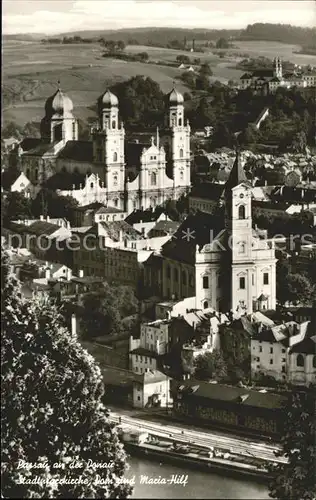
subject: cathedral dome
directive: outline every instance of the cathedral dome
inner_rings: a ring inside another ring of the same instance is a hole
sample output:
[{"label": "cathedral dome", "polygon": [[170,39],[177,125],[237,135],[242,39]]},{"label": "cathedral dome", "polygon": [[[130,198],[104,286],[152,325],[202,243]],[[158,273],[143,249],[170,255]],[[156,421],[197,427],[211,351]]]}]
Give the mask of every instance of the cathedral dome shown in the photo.
[{"label": "cathedral dome", "polygon": [[51,96],[51,97],[47,99],[45,106],[46,114],[53,115],[57,114],[60,115],[65,115],[68,113],[72,113],[73,109],[73,103],[71,99],[59,89]]},{"label": "cathedral dome", "polygon": [[101,99],[102,106],[105,107],[114,107],[118,106],[118,98],[112,93],[108,90],[103,95]]},{"label": "cathedral dome", "polygon": [[173,89],[169,95],[169,103],[172,104],[183,104],[184,100],[184,99],[181,93],[179,92],[174,88]]}]

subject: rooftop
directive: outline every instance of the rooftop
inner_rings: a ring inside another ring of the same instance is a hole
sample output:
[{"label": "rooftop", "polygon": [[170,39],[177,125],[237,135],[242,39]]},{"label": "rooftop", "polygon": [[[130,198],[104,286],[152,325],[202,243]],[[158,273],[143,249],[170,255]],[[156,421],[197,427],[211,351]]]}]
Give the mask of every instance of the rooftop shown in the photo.
[{"label": "rooftop", "polygon": [[262,393],[257,391],[236,387],[219,384],[212,384],[191,379],[186,381],[180,385],[179,390],[183,395],[191,397],[221,401],[249,407],[253,407],[269,409],[277,409],[282,407],[282,404],[285,398],[277,394],[269,393]]}]

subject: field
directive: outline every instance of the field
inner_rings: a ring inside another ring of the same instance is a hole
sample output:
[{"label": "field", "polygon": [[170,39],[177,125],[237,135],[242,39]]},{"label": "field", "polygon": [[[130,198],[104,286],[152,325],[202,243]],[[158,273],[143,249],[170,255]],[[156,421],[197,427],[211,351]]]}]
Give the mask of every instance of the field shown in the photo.
[{"label": "field", "polygon": [[[298,50],[297,46],[265,42],[238,42],[239,49],[229,49],[230,57],[219,58],[219,53],[191,53],[175,50],[142,46],[128,46],[125,52],[132,53],[146,51],[149,55],[149,63],[128,62],[119,60],[102,58],[102,49],[98,44],[58,45],[47,45],[31,42],[4,41],[3,46],[2,86],[3,94],[3,123],[14,121],[22,126],[29,121],[39,122],[43,116],[43,108],[46,100],[56,89],[58,80],[60,80],[62,89],[69,94],[74,103],[76,116],[84,120],[94,116],[94,111],[90,108],[95,105],[96,99],[109,85],[136,75],[146,75],[158,82],[164,92],[171,90],[174,80],[182,73],[180,69],[156,64],[160,61],[173,63],[178,55],[185,54],[209,63],[213,71],[213,78],[224,82],[230,79],[238,79],[242,72],[232,68],[239,58],[237,53],[247,53],[252,56],[262,55],[272,58],[277,54],[296,63],[316,65],[316,56],[293,54],[293,50]],[[177,85],[180,91],[187,90],[179,81]]]}]

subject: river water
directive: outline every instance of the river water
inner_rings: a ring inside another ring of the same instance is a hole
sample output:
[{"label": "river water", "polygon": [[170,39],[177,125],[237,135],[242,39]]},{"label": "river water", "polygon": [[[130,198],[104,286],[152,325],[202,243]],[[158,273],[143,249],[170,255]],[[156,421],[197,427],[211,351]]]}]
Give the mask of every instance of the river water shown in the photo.
[{"label": "river water", "polygon": [[[158,462],[134,457],[129,457],[130,469],[126,476],[131,478],[135,475],[134,498],[142,498],[171,499],[175,498],[226,499],[242,499],[265,500],[269,499],[268,489],[265,485],[234,479],[205,472],[200,472],[172,465],[163,465]],[[184,487],[182,484],[141,484],[142,476],[146,476],[157,479],[161,478],[169,479],[177,475],[177,479],[188,474],[187,483]]]}]

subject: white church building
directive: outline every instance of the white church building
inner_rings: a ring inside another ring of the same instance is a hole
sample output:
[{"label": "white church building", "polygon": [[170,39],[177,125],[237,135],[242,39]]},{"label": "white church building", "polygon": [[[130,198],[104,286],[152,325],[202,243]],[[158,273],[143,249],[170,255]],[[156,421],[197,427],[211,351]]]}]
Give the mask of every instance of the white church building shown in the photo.
[{"label": "white church building", "polygon": [[124,125],[120,118],[118,98],[108,90],[98,100],[98,124],[91,128],[91,141],[78,141],[78,122],[73,112],[73,104],[70,98],[59,89],[46,101],[44,118],[41,123],[41,139],[28,138],[23,140],[18,151],[21,170],[33,186],[47,187],[56,191],[63,195],[71,195],[82,205],[98,202],[129,212],[135,209],[146,209],[155,207],[168,199],[176,199],[188,192],[190,185],[190,127],[184,116],[184,98],[175,88],[166,96],[166,108],[165,125],[161,130],[157,129],[148,134],[141,134],[142,140],[131,138],[126,141]]},{"label": "white church building", "polygon": [[226,312],[230,311],[241,314],[245,313],[249,314],[257,310],[276,309],[276,263],[274,242],[267,239],[266,232],[252,228],[251,187],[244,172],[239,153],[237,153],[236,159],[225,187],[224,193],[225,213],[225,228],[208,244],[196,249],[196,262],[195,266],[196,284],[196,309],[205,309],[211,307],[218,311]]}]

